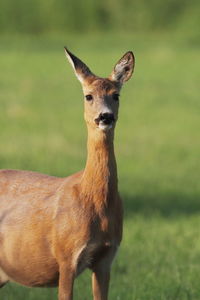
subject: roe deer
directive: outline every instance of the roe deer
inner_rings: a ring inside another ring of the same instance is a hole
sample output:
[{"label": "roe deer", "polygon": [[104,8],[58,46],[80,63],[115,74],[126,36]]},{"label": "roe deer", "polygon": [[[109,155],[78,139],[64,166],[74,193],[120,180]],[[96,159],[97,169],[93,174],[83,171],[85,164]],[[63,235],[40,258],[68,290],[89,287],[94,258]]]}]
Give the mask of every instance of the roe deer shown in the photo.
[{"label": "roe deer", "polygon": [[58,294],[59,300],[72,300],[74,279],[86,268],[92,269],[92,277],[93,299],[98,300],[106,300],[108,296],[108,289],[111,264],[122,238],[122,204],[118,193],[117,170],[113,144],[114,130],[118,115],[119,99],[119,93],[123,83],[131,77],[134,66],[134,57],[131,51],[127,52],[119,61],[108,78],[101,78],[93,74],[84,63],[65,48],[65,53],[82,85],[84,96],[84,117],[88,128],[87,160],[85,169],[66,178],[60,178],[29,171],[7,170],[0,170],[0,287],[9,281],[14,281],[29,287],[59,286]]}]

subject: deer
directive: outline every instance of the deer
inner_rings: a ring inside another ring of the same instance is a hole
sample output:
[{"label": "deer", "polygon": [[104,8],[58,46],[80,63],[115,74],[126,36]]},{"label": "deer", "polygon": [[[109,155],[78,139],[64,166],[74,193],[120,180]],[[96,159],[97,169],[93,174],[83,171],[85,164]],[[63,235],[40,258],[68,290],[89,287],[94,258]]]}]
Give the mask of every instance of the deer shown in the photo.
[{"label": "deer", "polygon": [[73,300],[73,287],[75,278],[86,269],[90,269],[92,273],[92,291],[94,300],[107,300],[111,267],[112,263],[122,239],[123,225],[123,206],[118,190],[117,168],[114,150],[114,131],[118,117],[119,97],[123,83],[129,80],[134,70],[135,60],[133,53],[129,51],[118,61],[109,77],[104,78],[94,75],[86,65],[65,47],[65,53],[75,73],[82,86],[84,97],[84,117],[87,129],[87,157],[85,169],[67,177],[56,177],[30,171],[6,169],[0,170],[0,287],[11,281],[30,287],[58,287],[58,300]]}]

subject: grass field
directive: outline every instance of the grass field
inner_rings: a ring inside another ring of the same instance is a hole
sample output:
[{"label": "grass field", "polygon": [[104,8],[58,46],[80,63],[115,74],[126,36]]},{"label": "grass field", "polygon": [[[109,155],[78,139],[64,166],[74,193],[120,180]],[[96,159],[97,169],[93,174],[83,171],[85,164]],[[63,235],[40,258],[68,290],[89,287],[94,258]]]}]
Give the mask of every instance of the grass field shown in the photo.
[{"label": "grass field", "polygon": [[[59,176],[66,176],[84,167],[86,155],[86,131],[83,119],[83,99],[80,85],[64,55],[63,46],[66,45],[88,64],[98,75],[107,76],[118,59],[128,50],[133,50],[136,57],[135,75],[125,86],[121,94],[120,118],[116,129],[115,147],[118,165],[120,192],[124,200],[125,212],[124,239],[113,266],[109,300],[200,300],[200,172],[200,120],[199,81],[200,73],[199,46],[191,41],[178,39],[174,36],[164,35],[97,35],[92,36],[77,36],[35,37],[17,36],[0,38],[0,134],[1,141],[0,152],[0,168],[27,169]],[[7,300],[56,299],[57,289],[31,289],[20,287],[14,284],[9,284],[0,291],[0,299]],[[75,282],[75,299],[84,300],[91,299],[90,271],[86,271]]]}]

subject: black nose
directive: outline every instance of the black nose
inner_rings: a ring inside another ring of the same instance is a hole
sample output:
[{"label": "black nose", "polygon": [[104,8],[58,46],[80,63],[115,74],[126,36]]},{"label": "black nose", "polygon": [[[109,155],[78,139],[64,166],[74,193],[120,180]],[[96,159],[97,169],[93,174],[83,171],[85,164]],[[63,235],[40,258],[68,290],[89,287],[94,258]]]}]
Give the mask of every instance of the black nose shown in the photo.
[{"label": "black nose", "polygon": [[114,114],[110,113],[102,113],[104,114],[100,114],[99,119],[99,121],[101,121],[106,125],[108,125],[115,121]]}]

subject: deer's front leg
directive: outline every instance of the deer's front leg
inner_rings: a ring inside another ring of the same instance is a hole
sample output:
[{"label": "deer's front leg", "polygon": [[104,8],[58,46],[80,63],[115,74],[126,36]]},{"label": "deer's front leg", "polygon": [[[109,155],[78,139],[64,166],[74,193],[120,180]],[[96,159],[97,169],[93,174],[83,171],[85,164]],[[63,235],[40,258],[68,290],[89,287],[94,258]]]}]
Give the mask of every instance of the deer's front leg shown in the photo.
[{"label": "deer's front leg", "polygon": [[93,298],[95,300],[107,300],[108,298],[108,293],[110,277],[110,271],[112,262],[116,252],[116,248],[114,247],[108,251],[106,256],[102,258],[99,262],[94,265],[92,269],[93,273],[92,276],[92,280]]},{"label": "deer's front leg", "polygon": [[110,268],[106,268],[106,269],[102,267],[102,269],[100,266],[93,270],[92,279],[93,298],[95,300],[107,300],[108,298],[108,294],[110,275]]},{"label": "deer's front leg", "polygon": [[64,263],[60,265],[59,270],[59,300],[72,300],[73,298],[73,291],[74,275],[74,271],[68,266]]}]

